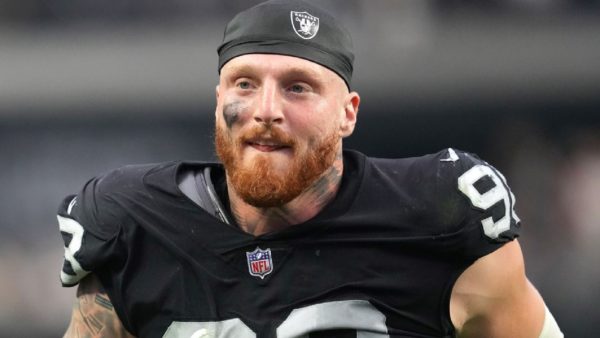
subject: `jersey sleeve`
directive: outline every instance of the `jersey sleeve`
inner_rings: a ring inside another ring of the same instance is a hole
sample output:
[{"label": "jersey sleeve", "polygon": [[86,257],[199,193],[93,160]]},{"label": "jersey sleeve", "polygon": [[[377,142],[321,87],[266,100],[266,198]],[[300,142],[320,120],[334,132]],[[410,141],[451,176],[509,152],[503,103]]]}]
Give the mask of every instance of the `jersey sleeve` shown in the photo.
[{"label": "jersey sleeve", "polygon": [[111,178],[105,176],[92,179],[86,183],[81,191],[76,195],[67,196],[60,205],[57,216],[60,232],[64,242],[64,261],[60,275],[62,286],[74,286],[84,277],[91,272],[101,269],[110,262],[111,258],[118,255],[120,226],[126,215],[119,206],[111,197],[110,187],[105,182]]},{"label": "jersey sleeve", "polygon": [[510,188],[505,177],[494,167],[473,154],[456,150],[449,148],[446,152],[442,152],[440,158],[440,171],[445,182],[442,183],[458,201],[455,205],[461,205],[462,215],[458,224],[456,248],[465,256],[476,259],[494,251],[505,243],[518,237],[520,230],[520,220],[515,211],[515,197]]}]

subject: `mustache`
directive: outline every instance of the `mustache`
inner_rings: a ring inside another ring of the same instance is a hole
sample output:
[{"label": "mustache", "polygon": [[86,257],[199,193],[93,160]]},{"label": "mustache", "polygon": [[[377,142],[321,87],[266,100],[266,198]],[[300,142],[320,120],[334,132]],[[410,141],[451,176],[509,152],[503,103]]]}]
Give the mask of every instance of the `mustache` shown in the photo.
[{"label": "mustache", "polygon": [[297,141],[293,136],[286,132],[282,130],[278,127],[270,125],[260,125],[258,126],[254,126],[250,129],[244,132],[239,137],[239,143],[242,144],[253,142],[260,140],[275,143],[281,146],[292,147],[296,145]]}]

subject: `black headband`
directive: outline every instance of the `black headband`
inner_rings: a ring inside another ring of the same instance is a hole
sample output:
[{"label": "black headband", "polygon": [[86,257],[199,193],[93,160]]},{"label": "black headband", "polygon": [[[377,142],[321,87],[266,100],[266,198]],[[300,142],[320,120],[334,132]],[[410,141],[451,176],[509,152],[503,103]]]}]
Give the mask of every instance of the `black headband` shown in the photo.
[{"label": "black headband", "polygon": [[238,14],[226,26],[222,44],[218,47],[219,63],[219,73],[224,64],[233,58],[241,55],[257,53],[289,55],[305,59],[319,64],[335,72],[345,81],[346,85],[350,88],[354,56],[352,50],[352,42],[349,32],[335,19],[325,11],[309,3],[299,0],[272,0],[260,4]]}]

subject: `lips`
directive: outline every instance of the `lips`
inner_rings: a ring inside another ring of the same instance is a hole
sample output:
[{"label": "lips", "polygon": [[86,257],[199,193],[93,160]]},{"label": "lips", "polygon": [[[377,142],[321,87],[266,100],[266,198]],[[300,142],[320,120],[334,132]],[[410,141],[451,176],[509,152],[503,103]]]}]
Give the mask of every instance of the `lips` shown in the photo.
[{"label": "lips", "polygon": [[285,148],[289,148],[289,146],[280,144],[274,142],[266,141],[247,141],[246,144],[261,152],[270,152],[280,150]]},{"label": "lips", "polygon": [[285,132],[275,127],[266,128],[265,126],[259,126],[251,129],[241,135],[240,139],[242,147],[249,147],[261,152],[268,152],[283,151],[293,149],[296,142],[292,137]]}]

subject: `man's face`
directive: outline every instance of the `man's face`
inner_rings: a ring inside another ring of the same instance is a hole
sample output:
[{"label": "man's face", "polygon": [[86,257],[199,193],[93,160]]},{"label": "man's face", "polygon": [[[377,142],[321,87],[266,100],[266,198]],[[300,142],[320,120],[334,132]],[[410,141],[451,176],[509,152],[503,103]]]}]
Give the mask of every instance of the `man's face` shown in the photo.
[{"label": "man's face", "polygon": [[330,70],[315,63],[295,57],[265,54],[250,54],[237,57],[228,62],[221,70],[220,82],[217,88],[216,129],[215,143],[217,152],[226,169],[229,181],[236,193],[248,203],[260,207],[280,206],[290,201],[301,193],[330,167],[341,150],[341,138],[350,135],[353,131],[359,99],[357,93],[349,93],[342,79]]}]

